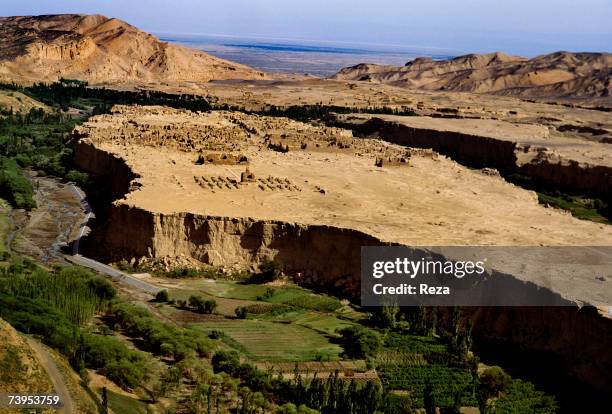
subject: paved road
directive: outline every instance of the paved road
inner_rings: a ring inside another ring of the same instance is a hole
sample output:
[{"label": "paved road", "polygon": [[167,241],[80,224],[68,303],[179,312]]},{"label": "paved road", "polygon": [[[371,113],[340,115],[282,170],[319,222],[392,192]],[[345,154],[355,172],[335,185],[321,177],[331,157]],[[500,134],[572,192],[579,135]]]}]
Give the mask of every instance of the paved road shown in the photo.
[{"label": "paved road", "polygon": [[65,383],[63,378],[58,369],[55,361],[41,343],[32,338],[28,337],[27,340],[31,347],[37,355],[40,363],[47,373],[53,385],[55,392],[59,396],[63,406],[57,409],[55,413],[68,414],[76,413],[75,406],[69,391]]},{"label": "paved road", "polygon": [[154,295],[163,289],[152,284],[148,283],[100,262],[83,256],[79,254],[79,248],[80,242],[85,233],[88,229],[88,222],[94,216],[90,205],[86,198],[85,194],[71,182],[70,185],[83,207],[86,215],[80,224],[80,231],[73,245],[73,255],[66,255],[65,259],[70,262],[77,265],[89,268],[95,271],[108,276],[116,281],[145,292]]},{"label": "paved road", "polygon": [[114,268],[89,258],[79,255],[73,255],[71,256],[66,256],[66,260],[76,265],[86,267],[110,277],[116,281],[154,295],[163,289],[154,285],[136,278],[128,274]]}]

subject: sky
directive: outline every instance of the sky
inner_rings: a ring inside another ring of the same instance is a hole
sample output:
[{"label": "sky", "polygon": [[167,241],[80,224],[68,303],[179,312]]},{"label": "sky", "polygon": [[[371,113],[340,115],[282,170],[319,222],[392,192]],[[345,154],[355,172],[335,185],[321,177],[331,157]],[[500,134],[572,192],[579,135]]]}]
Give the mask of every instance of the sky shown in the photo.
[{"label": "sky", "polygon": [[352,0],[144,0],[0,0],[0,16],[69,13],[97,13],[122,19],[144,30],[158,34],[210,34],[271,39],[289,39],[296,42],[303,41],[328,42],[375,46],[398,50],[402,48],[434,50],[439,49],[443,52],[484,52],[499,51],[530,56],[559,50],[578,51],[612,51],[612,0],[374,0],[370,1]]}]

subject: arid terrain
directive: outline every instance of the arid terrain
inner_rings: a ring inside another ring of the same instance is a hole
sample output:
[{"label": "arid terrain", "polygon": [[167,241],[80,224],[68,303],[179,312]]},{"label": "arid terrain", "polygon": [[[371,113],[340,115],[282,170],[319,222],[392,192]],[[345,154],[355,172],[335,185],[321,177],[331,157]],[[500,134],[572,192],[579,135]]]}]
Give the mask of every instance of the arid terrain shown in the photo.
[{"label": "arid terrain", "polygon": [[557,98],[608,106],[612,104],[610,77],[612,64],[612,53],[580,53],[558,52],[529,59],[497,52],[483,55],[473,54],[457,57],[450,60],[435,61],[429,58],[418,58],[401,67],[362,64],[344,69],[331,78],[335,79],[390,84],[403,87],[437,91],[456,91],[480,93],[489,93],[527,98],[552,99]]},{"label": "arid terrain", "polygon": [[212,79],[264,79],[264,74],[248,67],[213,57],[205,53],[167,43],[120,20],[99,15],[54,15],[48,16],[0,18],[0,37],[4,40],[0,46],[0,80],[22,82],[51,81],[61,78],[77,79],[94,83],[115,84],[133,80],[146,81],[159,84],[184,81],[206,82]]}]

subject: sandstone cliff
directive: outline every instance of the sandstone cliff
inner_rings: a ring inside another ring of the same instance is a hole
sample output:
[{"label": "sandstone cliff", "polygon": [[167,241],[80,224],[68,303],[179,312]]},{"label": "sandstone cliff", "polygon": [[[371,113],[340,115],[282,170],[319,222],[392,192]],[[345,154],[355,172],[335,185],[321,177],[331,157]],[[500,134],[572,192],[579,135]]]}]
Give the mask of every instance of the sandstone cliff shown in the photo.
[{"label": "sandstone cliff", "polygon": [[97,15],[49,15],[45,16],[10,17],[0,18],[0,80],[23,82],[48,81],[66,78],[106,84],[131,82],[207,82],[214,79],[260,79],[266,76],[262,73],[246,66],[223,60],[193,49],[167,43],[120,20]]}]

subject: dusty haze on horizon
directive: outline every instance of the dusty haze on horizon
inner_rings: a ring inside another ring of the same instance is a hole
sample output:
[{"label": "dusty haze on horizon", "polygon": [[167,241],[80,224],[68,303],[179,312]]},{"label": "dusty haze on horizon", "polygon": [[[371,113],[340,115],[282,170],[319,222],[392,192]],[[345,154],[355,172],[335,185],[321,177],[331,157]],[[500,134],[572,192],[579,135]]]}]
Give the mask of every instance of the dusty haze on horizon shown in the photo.
[{"label": "dusty haze on horizon", "polygon": [[567,0],[515,0],[500,2],[481,0],[466,0],[459,2],[448,0],[435,0],[427,2],[389,0],[369,1],[336,0],[332,1],[314,0],[299,3],[276,0],[234,0],[201,2],[196,0],[136,0],[128,2],[93,0],[86,2],[74,0],[60,0],[44,3],[34,0],[4,0],[0,12],[2,16],[68,13],[98,13],[123,19],[145,30],[160,33],[195,33],[261,37],[269,39],[285,39],[341,42],[427,49],[439,48],[447,53],[486,52],[496,50],[530,56],[559,50],[604,52],[611,51],[612,39],[612,6],[608,0],[587,0],[578,2]]}]

